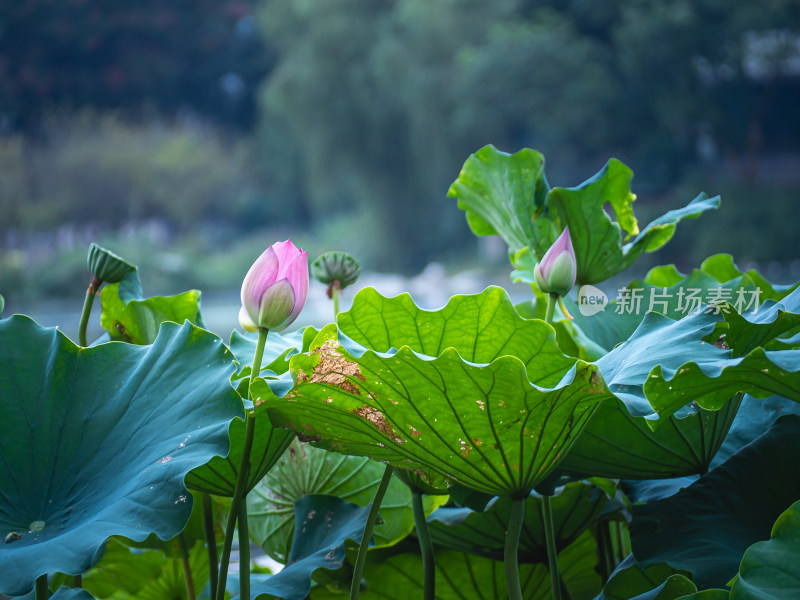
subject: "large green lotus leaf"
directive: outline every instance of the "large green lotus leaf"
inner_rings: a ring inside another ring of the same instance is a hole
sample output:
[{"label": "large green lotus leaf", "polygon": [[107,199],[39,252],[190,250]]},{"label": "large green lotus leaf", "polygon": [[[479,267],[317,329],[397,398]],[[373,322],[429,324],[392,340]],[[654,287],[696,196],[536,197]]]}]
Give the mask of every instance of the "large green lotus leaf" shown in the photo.
[{"label": "large green lotus leaf", "polygon": [[[294,438],[294,432],[274,427],[267,414],[267,405],[262,402],[268,398],[277,398],[267,380],[257,377],[252,386],[253,395],[260,399],[249,413],[249,417],[255,419],[254,438],[250,454],[248,476],[245,486],[246,491],[251,491],[278,460]],[[216,456],[207,463],[190,471],[185,478],[187,487],[196,491],[218,496],[233,497],[244,449],[246,425],[243,419],[232,419],[229,429],[230,450],[226,457]]]},{"label": "large green lotus leaf", "polygon": [[418,308],[407,293],[388,299],[370,287],[357,292],[350,310],[339,314],[337,322],[343,333],[365,347],[382,353],[405,346],[416,352],[433,357],[438,356],[448,348],[454,348],[465,361],[477,363],[488,363],[502,356],[510,355],[520,358],[526,365],[528,379],[542,386],[556,385],[575,362],[560,351],[552,328],[542,320],[523,319],[517,312],[504,289],[491,286],[479,294],[453,296],[445,307],[436,311],[428,311]]},{"label": "large green lotus leaf", "polygon": [[356,357],[343,348],[338,339],[335,325],[325,327],[312,345],[311,353],[294,355],[291,364],[298,383],[285,398],[268,400],[270,415],[276,423],[295,430],[318,446],[344,453],[368,456],[401,467],[431,469],[475,490],[497,495],[525,495],[557,465],[592,415],[598,403],[611,396],[594,366],[580,362],[552,389],[539,389],[528,381],[524,364],[517,358],[505,355],[484,366],[465,362],[454,349],[446,349],[437,359],[417,355],[406,346],[391,356],[368,351]]},{"label": "large green lotus leaf", "polygon": [[738,577],[733,584],[730,595],[733,600],[760,600],[766,598],[780,600],[797,598],[800,593],[800,533],[800,500],[791,506],[778,518],[773,527],[770,540],[756,543],[747,549],[742,559]]},{"label": "large green lotus leaf", "polygon": [[308,597],[313,574],[319,569],[334,571],[342,567],[346,559],[345,544],[346,540],[361,541],[369,510],[331,496],[304,496],[295,505],[295,521],[294,542],[287,567],[263,582],[253,583],[251,587],[251,599],[276,597],[286,600],[303,600]]},{"label": "large green lotus leaf", "polygon": [[200,291],[194,290],[173,296],[123,300],[120,284],[105,285],[100,294],[102,310],[101,325],[108,332],[111,339],[137,344],[151,344],[155,338],[162,323],[167,322],[183,323],[186,319],[196,325],[203,327],[200,311]]},{"label": "large green lotus leaf", "polygon": [[[122,541],[112,539],[108,544],[100,560],[83,578],[82,585],[98,599],[127,600],[159,600],[168,599],[183,600],[187,598],[182,559],[178,558],[168,558],[161,551],[154,550],[140,551],[132,550]],[[188,556],[194,590],[199,593],[207,585],[209,578],[209,567],[207,550],[201,541],[191,547]]]},{"label": "large green lotus leaf", "polygon": [[[508,596],[503,563],[488,558],[450,550],[438,550],[436,554],[436,600],[506,600]],[[364,574],[369,586],[358,596],[364,600],[416,600],[423,595],[423,570],[420,556],[415,553],[402,553],[386,556],[370,552]],[[592,536],[586,531],[581,537],[559,553],[558,560],[561,574],[572,600],[591,600],[603,584],[594,569],[597,563],[596,549]],[[549,571],[544,564],[527,563],[519,565],[520,579],[523,597],[527,600],[548,600],[550,596]],[[340,592],[335,592],[322,588],[315,588],[311,595],[311,600],[334,600],[342,597]]]},{"label": "large green lotus leaf", "polygon": [[[386,467],[368,458],[335,454],[295,441],[273,468],[247,497],[250,537],[263,548],[268,555],[280,562],[286,562],[290,554],[294,529],[294,502],[307,495],[331,495],[364,507],[372,502]],[[376,547],[391,545],[406,537],[414,528],[411,490],[399,480],[393,477],[379,508],[383,522],[375,527],[374,538]],[[428,514],[447,501],[447,496],[425,496],[423,502]]]},{"label": "large green lotus leaf", "polygon": [[469,226],[476,235],[500,235],[513,251],[529,245],[534,237],[533,216],[541,212],[549,187],[544,176],[544,156],[532,149],[524,149],[514,154],[505,153],[488,144],[469,157],[464,164],[458,178],[449,189],[448,196],[457,198],[459,208],[465,210]]},{"label": "large green lotus leaf", "polygon": [[786,415],[780,419],[763,435],[689,487],[668,498],[643,505],[634,505],[631,538],[633,552],[640,563],[667,562],[674,568],[690,572],[699,588],[724,587],[737,572],[742,556],[751,544],[768,538],[774,522],[800,495],[800,479],[796,477],[797,465],[800,461],[800,446],[796,443],[800,432],[800,416]]},{"label": "large green lotus leaf", "polygon": [[579,476],[598,476],[629,479],[658,479],[680,477],[708,472],[715,455],[723,443],[734,419],[742,398],[738,394],[717,411],[700,410],[680,418],[674,415],[664,419],[664,423],[653,430],[646,418],[632,415],[623,402],[616,398],[604,401],[590,423],[560,465],[560,469]]},{"label": "large green lotus leaf", "polygon": [[[434,543],[441,546],[502,561],[511,502],[508,498],[498,498],[486,512],[476,512],[466,508],[440,508],[429,517],[429,530]],[[600,488],[588,482],[574,482],[566,485],[551,501],[557,549],[563,549],[576,539],[584,530],[593,525],[608,503],[609,498]],[[546,562],[547,555],[541,513],[541,497],[532,493],[525,501],[525,512],[523,528],[520,538],[519,558],[520,562]]]},{"label": "large green lotus leaf", "polygon": [[152,347],[112,343],[81,349],[55,329],[44,329],[23,315],[0,321],[0,457],[0,484],[4,504],[0,516],[0,536],[16,532],[22,537],[0,549],[0,592],[18,596],[31,590],[34,579],[45,572],[84,573],[96,560],[104,541],[114,534],[140,541],[152,533],[165,540],[181,532],[191,512],[191,498],[182,481],[190,470],[229,450],[226,432],[231,419],[241,413],[241,401],[228,382],[234,367],[231,355],[216,336],[190,325],[164,324]]}]

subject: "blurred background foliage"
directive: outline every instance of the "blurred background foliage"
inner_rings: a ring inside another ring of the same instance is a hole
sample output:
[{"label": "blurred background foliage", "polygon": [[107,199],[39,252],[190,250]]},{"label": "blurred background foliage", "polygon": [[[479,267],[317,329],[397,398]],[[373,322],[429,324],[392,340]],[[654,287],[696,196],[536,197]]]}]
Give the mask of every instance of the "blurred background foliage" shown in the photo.
[{"label": "blurred background foliage", "polygon": [[606,0],[324,0],[113,0],[24,0],[3,5],[0,18],[0,287],[7,300],[73,293],[84,286],[85,244],[96,240],[141,265],[147,292],[173,293],[189,287],[236,288],[246,267],[267,244],[290,235],[314,255],[329,249],[349,250],[369,269],[414,273],[435,259],[462,267],[492,260],[505,269],[503,254],[473,239],[454,201],[444,196],[468,155],[489,142],[510,153],[528,146],[545,153],[550,185],[575,186],[592,175],[613,155],[632,167],[640,222],[685,203],[702,190],[723,196],[723,210],[684,225],[673,243],[649,260],[692,268],[711,252],[732,252],[738,260],[770,262],[797,279],[800,269],[796,216],[800,186],[800,6],[799,0]]}]

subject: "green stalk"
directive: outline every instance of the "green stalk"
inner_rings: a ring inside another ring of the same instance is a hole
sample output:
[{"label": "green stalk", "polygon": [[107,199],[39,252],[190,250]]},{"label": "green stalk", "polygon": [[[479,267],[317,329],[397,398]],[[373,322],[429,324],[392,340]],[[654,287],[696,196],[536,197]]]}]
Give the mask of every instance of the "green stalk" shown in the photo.
[{"label": "green stalk", "polygon": [[511,498],[511,509],[509,517],[504,548],[504,560],[507,589],[509,600],[523,600],[519,575],[518,558],[518,546],[523,523],[525,508],[525,498]]},{"label": "green stalk", "polygon": [[416,531],[420,547],[424,570],[424,600],[435,600],[435,556],[432,542],[428,528],[422,500],[422,493],[418,490],[412,488],[412,505]]},{"label": "green stalk", "polygon": [[340,298],[341,285],[338,280],[334,280],[331,285],[332,287],[332,295],[334,314],[334,318],[338,317],[339,312]]},{"label": "green stalk", "polygon": [[49,594],[47,574],[45,574],[38,577],[35,581],[35,600],[46,600],[49,598]]},{"label": "green stalk", "polygon": [[218,560],[215,531],[212,501],[210,495],[203,494],[204,527],[208,554],[210,584],[210,588],[212,595],[216,591],[218,579]]},{"label": "green stalk", "polygon": [[247,507],[246,498],[243,498],[239,505],[238,526],[239,539],[240,575],[240,599],[245,600],[250,598],[250,546],[247,513]]},{"label": "green stalk", "polygon": [[[561,582],[558,565],[558,559],[555,538],[552,514],[551,499],[549,495],[542,495],[542,517],[544,528],[551,585],[551,592],[553,600],[561,600]],[[547,309],[546,313],[545,322],[552,324],[555,306],[559,299],[559,295],[551,293],[548,297]]]},{"label": "green stalk", "polygon": [[[240,505],[246,496],[245,488],[249,472],[249,460],[253,442],[255,425],[255,420],[253,416],[245,413],[246,428],[243,451],[229,514],[226,526],[219,573],[219,578],[216,593],[215,600],[224,600],[226,583],[234,532]],[[259,374],[268,332],[267,328],[260,328],[256,350],[251,371],[250,381],[252,382]],[[250,398],[253,393],[249,393]]]},{"label": "green stalk", "polygon": [[75,575],[73,579],[73,587],[76,588],[82,588],[82,575],[78,574],[80,575]]},{"label": "green stalk", "polygon": [[102,283],[102,281],[93,276],[87,289],[79,324],[79,345],[82,347],[87,347],[86,331],[90,314],[97,290]]},{"label": "green stalk", "polygon": [[368,517],[359,548],[351,585],[350,600],[357,600],[359,596],[362,576],[367,556],[368,547],[377,517],[379,508],[389,484],[393,469],[392,465],[386,465],[386,467],[368,514]]},{"label": "green stalk", "polygon": [[548,295],[548,299],[545,320],[548,324],[552,324],[554,313],[555,307],[558,301],[559,297],[557,294],[552,294],[552,293]]},{"label": "green stalk", "polygon": [[187,600],[195,600],[196,598],[191,568],[189,560],[189,553],[188,544],[187,544],[185,535],[182,531],[179,536],[179,541],[181,552],[181,558],[185,583],[187,595]]},{"label": "green stalk", "polygon": [[550,496],[542,495],[542,516],[544,525],[547,551],[548,563],[550,573],[551,591],[553,600],[561,600],[561,591],[560,576],[558,566],[558,556],[555,541],[554,528],[552,514],[551,500]]}]

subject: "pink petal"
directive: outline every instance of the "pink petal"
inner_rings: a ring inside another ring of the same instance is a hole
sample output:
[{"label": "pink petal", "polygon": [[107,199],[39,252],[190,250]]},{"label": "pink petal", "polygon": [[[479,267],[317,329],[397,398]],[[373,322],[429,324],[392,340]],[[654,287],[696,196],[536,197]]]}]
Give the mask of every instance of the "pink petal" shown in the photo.
[{"label": "pink petal", "polygon": [[253,320],[257,320],[261,299],[266,289],[276,281],[279,265],[278,258],[273,248],[269,246],[253,264],[245,276],[241,291],[241,300],[248,313]]},{"label": "pink petal", "polygon": [[272,330],[279,331],[286,327],[290,323],[286,321],[291,315],[295,306],[295,295],[290,282],[286,279],[281,279],[270,286],[265,292],[263,296],[257,323],[260,327],[264,327]]}]

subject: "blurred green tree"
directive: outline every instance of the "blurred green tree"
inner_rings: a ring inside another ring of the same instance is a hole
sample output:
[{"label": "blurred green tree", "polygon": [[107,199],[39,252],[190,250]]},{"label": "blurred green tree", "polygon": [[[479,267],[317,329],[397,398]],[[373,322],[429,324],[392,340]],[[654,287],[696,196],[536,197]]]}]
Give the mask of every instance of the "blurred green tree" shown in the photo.
[{"label": "blurred green tree", "polygon": [[247,0],[116,0],[112,2],[92,2],[88,0],[27,0],[18,2],[5,2],[0,13],[0,114],[5,128],[35,134],[46,112],[84,108],[119,109],[141,114],[150,109],[170,115],[187,108],[205,118],[236,127],[249,127],[255,118],[254,88],[270,68],[271,56],[258,35]]},{"label": "blurred green tree", "polygon": [[260,27],[278,55],[276,67],[263,85],[261,126],[273,139],[265,148],[276,172],[293,164],[296,177],[286,178],[285,195],[299,198],[312,218],[325,219],[342,212],[373,215],[371,222],[378,224],[382,267],[415,268],[459,243],[465,227],[444,214],[453,208],[441,200],[467,154],[489,142],[511,152],[528,145],[546,153],[551,184],[573,186],[614,155],[635,167],[638,191],[662,192],[671,188],[697,163],[728,161],[743,179],[755,179],[760,153],[796,147],[800,116],[791,107],[800,105],[800,4],[795,0],[734,3],[723,0],[612,0],[600,3],[587,0],[504,0],[490,3],[471,0],[330,0],[322,4],[306,0],[262,0],[257,11]]}]

